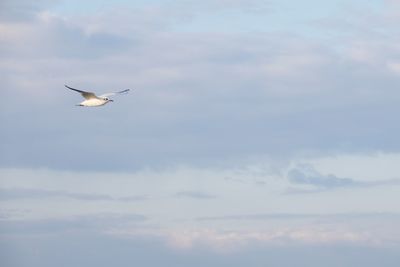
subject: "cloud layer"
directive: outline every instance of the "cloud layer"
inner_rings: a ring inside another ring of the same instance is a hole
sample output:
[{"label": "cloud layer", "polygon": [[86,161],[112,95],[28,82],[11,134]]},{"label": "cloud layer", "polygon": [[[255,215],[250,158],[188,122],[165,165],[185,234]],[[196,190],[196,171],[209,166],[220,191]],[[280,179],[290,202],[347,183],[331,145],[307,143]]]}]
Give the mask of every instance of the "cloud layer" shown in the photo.
[{"label": "cloud layer", "polygon": [[59,190],[46,190],[42,189],[22,188],[0,188],[0,200],[27,199],[55,198],[67,198],[79,200],[96,201],[139,201],[147,198],[144,196],[127,196],[118,198],[103,194],[94,194],[78,193],[70,192]]},{"label": "cloud layer", "polygon": [[[10,267],[33,266],[188,266],[398,266],[400,252],[399,209],[399,128],[395,118],[400,111],[398,81],[400,73],[398,25],[400,21],[396,1],[333,1],[321,3],[309,0],[298,2],[253,0],[183,1],[45,1],[8,0],[0,2],[0,78],[2,82],[2,101],[0,108],[0,257]],[[100,109],[84,109],[76,107],[82,96],[64,88],[64,83],[80,89],[101,93],[131,88],[131,93]]]},{"label": "cloud layer", "polygon": [[[1,46],[4,60],[1,66],[5,89],[1,120],[6,130],[1,133],[3,167],[42,167],[60,169],[80,169],[127,170],[183,164],[208,165],[259,157],[289,158],[306,153],[317,155],[378,151],[395,152],[399,149],[396,139],[399,129],[389,118],[398,112],[397,74],[394,59],[397,53],[396,40],[389,34],[384,34],[378,42],[373,34],[369,39],[358,31],[351,40],[342,35],[334,42],[328,44],[319,38],[312,39],[300,34],[295,35],[273,32],[214,33],[210,31],[187,33],[174,30],[173,24],[184,21],[182,14],[173,13],[164,5],[111,10],[97,15],[82,17],[63,17],[55,13],[37,12],[30,23],[3,22]],[[73,106],[81,97],[63,89],[65,82],[78,88],[103,92],[127,88],[136,89],[128,96],[116,100],[115,105],[99,110],[78,110]],[[144,22],[155,13],[159,19],[169,14],[156,25],[149,25]],[[246,5],[239,1],[234,4],[235,10]],[[218,2],[219,7],[230,9],[228,3]],[[126,25],[121,29],[107,25]],[[208,14],[205,8],[199,18]]]},{"label": "cloud layer", "polygon": [[295,193],[305,193],[310,192],[310,193],[327,190],[330,190],[338,188],[365,188],[372,187],[389,185],[393,186],[400,185],[400,178],[383,179],[372,181],[360,181],[349,178],[344,178],[338,177],[332,174],[324,175],[316,171],[312,166],[308,165],[303,165],[298,168],[294,168],[289,171],[287,176],[290,183],[294,185],[310,186],[313,188],[305,189],[292,189],[288,192]]}]

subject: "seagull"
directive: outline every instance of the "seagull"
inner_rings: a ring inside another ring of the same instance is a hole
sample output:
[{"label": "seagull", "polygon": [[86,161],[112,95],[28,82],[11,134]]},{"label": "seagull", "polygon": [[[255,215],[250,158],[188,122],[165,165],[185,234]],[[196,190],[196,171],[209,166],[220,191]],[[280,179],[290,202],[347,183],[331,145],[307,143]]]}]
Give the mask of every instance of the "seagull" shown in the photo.
[{"label": "seagull", "polygon": [[85,99],[84,101],[77,105],[78,106],[83,106],[90,107],[101,106],[106,104],[109,102],[113,102],[113,100],[108,98],[110,96],[114,95],[127,93],[131,89],[127,89],[122,91],[112,93],[108,93],[98,96],[97,96],[92,92],[88,92],[69,87],[70,86],[65,85],[65,87],[69,89],[80,93]]}]

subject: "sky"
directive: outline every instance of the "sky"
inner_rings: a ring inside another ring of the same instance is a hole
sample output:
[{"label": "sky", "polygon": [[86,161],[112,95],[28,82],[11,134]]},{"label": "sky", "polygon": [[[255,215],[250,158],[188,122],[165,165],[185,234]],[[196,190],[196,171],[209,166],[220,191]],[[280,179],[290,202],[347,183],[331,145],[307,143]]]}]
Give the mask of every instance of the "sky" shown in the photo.
[{"label": "sky", "polygon": [[[310,267],[397,266],[400,259],[400,146],[397,116],[400,112],[400,38],[398,26],[400,22],[400,0],[336,0],[322,1],[206,0],[96,1],[2,0],[0,4],[0,71],[2,103],[0,109],[0,264],[8,267],[93,266],[305,266]],[[82,100],[80,95],[65,88],[64,84],[83,90],[102,93],[131,89],[129,94],[113,97],[115,101],[99,108],[76,107]]]}]

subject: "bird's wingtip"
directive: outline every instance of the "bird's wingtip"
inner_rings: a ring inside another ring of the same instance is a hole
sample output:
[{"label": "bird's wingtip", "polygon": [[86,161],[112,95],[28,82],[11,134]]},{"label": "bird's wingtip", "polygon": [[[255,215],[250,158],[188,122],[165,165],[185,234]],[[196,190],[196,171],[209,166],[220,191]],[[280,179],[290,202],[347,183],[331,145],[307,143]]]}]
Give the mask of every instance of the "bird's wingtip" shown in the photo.
[{"label": "bird's wingtip", "polygon": [[123,94],[128,93],[131,89],[127,89],[123,90],[119,92],[116,93]]}]

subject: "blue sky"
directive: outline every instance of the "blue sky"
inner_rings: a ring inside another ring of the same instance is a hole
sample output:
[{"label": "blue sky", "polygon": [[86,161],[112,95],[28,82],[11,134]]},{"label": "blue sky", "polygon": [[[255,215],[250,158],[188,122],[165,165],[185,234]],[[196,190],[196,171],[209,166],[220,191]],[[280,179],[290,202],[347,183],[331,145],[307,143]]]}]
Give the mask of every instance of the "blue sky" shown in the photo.
[{"label": "blue sky", "polygon": [[[2,103],[0,110],[0,258],[8,266],[107,266],[111,265],[176,266],[333,266],[397,266],[400,253],[399,209],[400,171],[400,129],[396,120],[399,109],[400,50],[398,34],[399,1],[263,1],[259,0],[179,1],[30,1],[1,1],[0,8],[0,76],[2,80]],[[130,93],[101,108],[82,108],[74,106],[82,100],[79,95],[64,88],[64,84],[98,93],[131,89]]]}]

